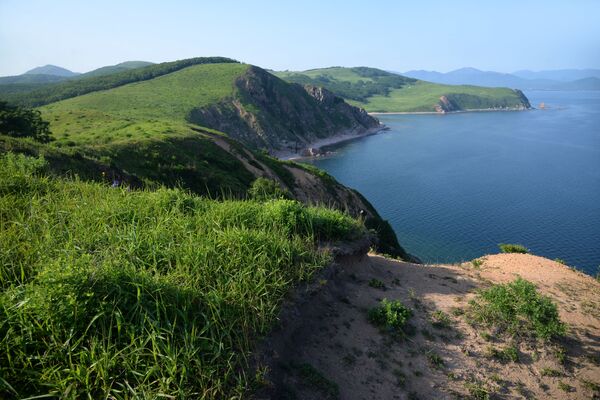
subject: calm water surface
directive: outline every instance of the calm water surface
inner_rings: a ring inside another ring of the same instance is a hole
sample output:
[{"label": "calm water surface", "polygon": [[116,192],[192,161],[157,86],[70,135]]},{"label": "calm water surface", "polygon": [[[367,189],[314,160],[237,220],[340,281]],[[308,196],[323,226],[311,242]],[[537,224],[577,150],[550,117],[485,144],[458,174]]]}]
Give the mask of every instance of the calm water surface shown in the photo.
[{"label": "calm water surface", "polygon": [[390,131],[340,146],[333,157],[311,161],[317,166],[327,171],[345,184],[361,191],[393,226],[402,245],[410,252],[429,262],[451,262],[470,259],[498,251],[497,243],[522,243],[535,253],[549,258],[559,258],[591,274],[595,274],[600,263],[600,92],[556,92],[532,91],[526,93],[534,107],[543,101],[548,109],[523,112],[496,112],[443,115],[380,115],[380,120],[390,127]]}]

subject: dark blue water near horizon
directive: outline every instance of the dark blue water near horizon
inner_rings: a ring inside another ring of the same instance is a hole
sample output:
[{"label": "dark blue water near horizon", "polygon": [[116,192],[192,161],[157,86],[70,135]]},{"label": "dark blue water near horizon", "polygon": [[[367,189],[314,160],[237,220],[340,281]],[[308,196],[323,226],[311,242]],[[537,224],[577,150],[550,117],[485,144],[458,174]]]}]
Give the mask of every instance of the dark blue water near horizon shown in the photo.
[{"label": "dark blue water near horizon", "polygon": [[531,91],[526,94],[535,108],[543,101],[547,109],[519,112],[489,112],[442,115],[383,115],[378,118],[391,129],[377,135],[340,145],[333,156],[309,161],[331,174],[344,184],[357,189],[367,197],[385,219],[389,220],[406,250],[428,262],[456,262],[498,252],[497,243],[520,243],[531,249],[532,253],[553,259],[559,258],[589,274],[596,274],[600,263],[600,92],[583,91],[579,92]]}]

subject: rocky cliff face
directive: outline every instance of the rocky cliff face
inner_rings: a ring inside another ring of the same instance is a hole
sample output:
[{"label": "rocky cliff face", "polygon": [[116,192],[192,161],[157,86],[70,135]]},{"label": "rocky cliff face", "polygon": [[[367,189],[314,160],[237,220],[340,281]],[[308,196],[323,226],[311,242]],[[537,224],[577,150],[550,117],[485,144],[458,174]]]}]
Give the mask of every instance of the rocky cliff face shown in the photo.
[{"label": "rocky cliff face", "polygon": [[504,99],[489,99],[484,97],[467,94],[450,94],[441,96],[435,107],[436,112],[443,113],[450,112],[474,110],[523,110],[532,108],[529,101],[521,90],[516,89],[512,90],[518,99],[517,102]]},{"label": "rocky cliff face", "polygon": [[381,124],[363,110],[348,104],[341,98],[322,88],[288,83],[260,68],[252,66],[234,82],[234,98],[229,98],[215,105],[193,109],[188,116],[188,121],[224,132],[252,148],[263,148],[271,150],[287,150],[298,152],[307,147],[314,141],[341,134],[363,134],[371,130],[376,130]]}]

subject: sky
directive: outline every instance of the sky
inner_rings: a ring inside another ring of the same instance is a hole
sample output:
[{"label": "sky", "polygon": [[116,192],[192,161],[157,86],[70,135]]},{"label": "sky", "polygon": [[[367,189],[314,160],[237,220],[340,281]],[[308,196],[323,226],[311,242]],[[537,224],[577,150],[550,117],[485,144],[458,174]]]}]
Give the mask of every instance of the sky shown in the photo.
[{"label": "sky", "polygon": [[352,0],[286,1],[173,0],[169,1],[139,0],[76,1],[62,0],[0,0],[0,76],[20,74],[38,65],[55,64],[80,73],[128,60],[160,62],[199,56],[225,56],[275,70],[299,70],[330,66],[369,66],[401,72],[413,69],[424,69],[444,72],[463,67],[508,72],[524,69],[600,68],[600,0],[442,1],[356,1]]}]

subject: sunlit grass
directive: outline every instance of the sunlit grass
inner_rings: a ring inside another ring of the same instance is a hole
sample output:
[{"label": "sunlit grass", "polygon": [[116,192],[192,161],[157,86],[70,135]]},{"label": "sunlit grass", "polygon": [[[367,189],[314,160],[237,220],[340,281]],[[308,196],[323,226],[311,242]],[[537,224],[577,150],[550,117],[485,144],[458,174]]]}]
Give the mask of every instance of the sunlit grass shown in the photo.
[{"label": "sunlit grass", "polygon": [[100,184],[45,177],[43,160],[9,154],[0,158],[0,377],[0,395],[18,398],[46,394],[67,398],[154,398],[161,395],[179,398],[237,398],[244,393],[253,374],[245,375],[254,341],[271,328],[279,306],[289,288],[329,262],[329,255],[318,250],[316,242],[352,239],[362,234],[364,228],[357,221],[331,210],[305,207],[292,200],[254,201],[215,201],[168,189],[132,191]]}]

